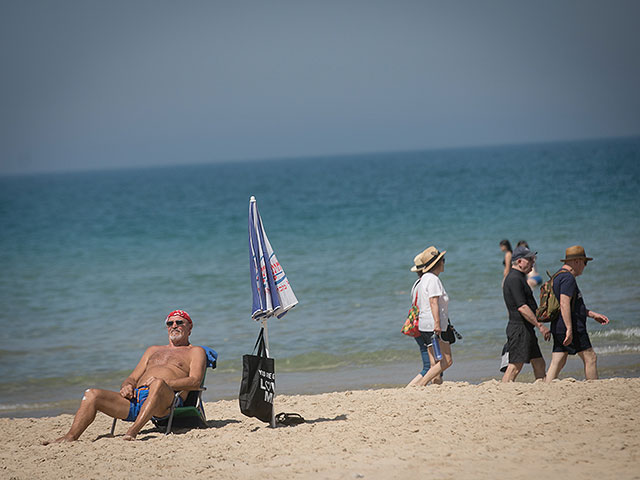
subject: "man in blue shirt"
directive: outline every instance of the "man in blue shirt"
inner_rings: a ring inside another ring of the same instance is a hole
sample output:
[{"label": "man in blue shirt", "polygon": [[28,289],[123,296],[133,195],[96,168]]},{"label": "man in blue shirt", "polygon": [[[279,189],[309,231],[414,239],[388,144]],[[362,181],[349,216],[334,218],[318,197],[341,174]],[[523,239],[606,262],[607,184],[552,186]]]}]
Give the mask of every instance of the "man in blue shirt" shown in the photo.
[{"label": "man in blue shirt", "polygon": [[589,317],[604,325],[609,323],[609,319],[604,315],[587,309],[576,281],[576,277],[582,274],[588,262],[594,259],[586,256],[583,246],[576,245],[566,249],[562,272],[554,279],[553,290],[560,303],[560,315],[551,324],[551,330],[554,342],[551,363],[547,372],[546,381],[550,382],[556,378],[565,364],[569,354],[573,355],[578,354],[584,363],[585,376],[587,380],[597,379],[597,357],[591,345],[586,326],[586,319]]}]

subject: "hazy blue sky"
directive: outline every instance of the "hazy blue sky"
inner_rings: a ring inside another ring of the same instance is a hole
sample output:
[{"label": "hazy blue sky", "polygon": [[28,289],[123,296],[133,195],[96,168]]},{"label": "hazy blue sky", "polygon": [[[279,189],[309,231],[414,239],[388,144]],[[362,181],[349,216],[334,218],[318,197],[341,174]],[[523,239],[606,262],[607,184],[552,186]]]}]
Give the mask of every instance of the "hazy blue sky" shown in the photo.
[{"label": "hazy blue sky", "polygon": [[0,173],[192,163],[239,159],[401,150],[633,135],[640,135],[640,2],[635,0],[472,1],[332,0],[301,1],[180,1],[0,0]]}]

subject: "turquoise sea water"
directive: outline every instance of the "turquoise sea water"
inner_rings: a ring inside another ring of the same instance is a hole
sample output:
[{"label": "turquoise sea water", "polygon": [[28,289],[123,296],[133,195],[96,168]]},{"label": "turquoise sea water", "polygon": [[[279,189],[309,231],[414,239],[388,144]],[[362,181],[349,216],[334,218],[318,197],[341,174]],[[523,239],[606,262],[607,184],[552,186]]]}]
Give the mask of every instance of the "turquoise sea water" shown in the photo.
[{"label": "turquoise sea water", "polygon": [[193,343],[210,345],[220,353],[219,371],[207,375],[208,400],[233,396],[238,387],[242,355],[252,348],[259,326],[250,320],[251,298],[248,267],[247,216],[249,197],[255,194],[266,230],[300,303],[282,319],[269,321],[270,343],[281,385],[288,393],[407,383],[420,369],[416,343],[398,332],[411,302],[408,292],[416,276],[409,271],[414,255],[431,244],[447,251],[446,271],[441,277],[451,297],[450,316],[465,338],[454,346],[455,362],[447,378],[473,381],[498,376],[497,365],[507,318],[501,293],[502,259],[498,241],[526,239],[538,255],[538,271],[556,270],[567,246],[581,243],[595,259],[578,280],[588,307],[610,316],[610,326],[588,325],[605,375],[640,375],[640,221],[640,139],[318,158],[288,159],[155,169],[0,177],[0,294],[2,299],[0,341],[0,416],[73,411],[85,387],[96,386],[116,388],[137,362],[146,345],[166,342],[165,314],[176,307],[188,310],[194,319]]}]

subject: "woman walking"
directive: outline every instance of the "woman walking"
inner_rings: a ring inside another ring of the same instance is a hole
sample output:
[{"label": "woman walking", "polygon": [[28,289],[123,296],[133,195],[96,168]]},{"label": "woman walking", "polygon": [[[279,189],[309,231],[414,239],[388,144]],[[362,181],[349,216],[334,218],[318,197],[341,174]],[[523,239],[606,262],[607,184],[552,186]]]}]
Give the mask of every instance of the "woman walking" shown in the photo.
[{"label": "woman walking", "polygon": [[[412,292],[412,302],[415,298],[419,311],[419,324],[420,336],[415,338],[420,348],[424,366],[423,371],[412,380],[408,386],[416,385],[425,386],[432,380],[436,383],[441,383],[440,377],[443,371],[452,366],[452,355],[449,343],[440,338],[440,333],[448,327],[448,306],[449,298],[439,278],[444,269],[446,251],[439,252],[434,246],[430,246],[414,258],[414,265],[411,270],[417,273],[420,278],[414,285]],[[439,360],[434,357],[433,342],[436,337],[443,357]],[[426,359],[430,360],[428,365]]]},{"label": "woman walking", "polygon": [[503,267],[504,265],[503,276],[503,283],[511,268],[512,256],[512,247],[508,239],[502,239],[499,244],[501,251],[504,252]]}]

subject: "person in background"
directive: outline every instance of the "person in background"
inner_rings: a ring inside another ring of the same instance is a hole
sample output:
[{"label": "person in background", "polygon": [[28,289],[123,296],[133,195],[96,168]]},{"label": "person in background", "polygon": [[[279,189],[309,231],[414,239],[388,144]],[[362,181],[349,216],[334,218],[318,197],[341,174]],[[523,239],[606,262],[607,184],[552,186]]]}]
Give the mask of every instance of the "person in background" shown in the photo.
[{"label": "person in background", "polygon": [[535,332],[535,328],[539,329],[545,340],[549,340],[551,336],[549,329],[537,320],[535,314],[537,305],[530,288],[526,281],[526,276],[534,263],[536,254],[523,246],[519,246],[513,251],[512,262],[512,268],[503,283],[503,296],[509,315],[509,320],[506,330],[507,338],[508,364],[502,379],[503,383],[514,381],[525,363],[531,363],[536,379],[543,379],[545,375],[545,362],[539,347]]},{"label": "person in background", "polygon": [[577,285],[576,278],[582,274],[587,265],[593,258],[587,257],[583,246],[576,245],[566,249],[563,268],[564,272],[555,277],[553,290],[560,303],[560,315],[551,324],[551,330],[553,337],[553,347],[551,363],[547,372],[546,381],[550,382],[556,378],[566,362],[568,355],[578,354],[584,363],[585,378],[589,380],[598,379],[597,364],[597,357],[591,345],[586,326],[586,321],[589,316],[599,323],[605,325],[609,323],[609,319],[604,315],[587,309],[584,303],[582,295]]},{"label": "person in background", "polygon": [[[417,385],[418,383],[424,376],[430,368],[431,364],[428,347],[421,335],[414,337],[419,347],[420,352],[423,365],[423,368],[421,372],[415,376],[407,386],[408,387]],[[411,290],[411,300],[417,304],[417,287],[421,277],[422,277],[422,273],[418,272],[419,278],[415,282]],[[441,377],[437,377],[432,383],[442,383]]]},{"label": "person in background", "polygon": [[[419,329],[422,336],[416,337],[422,355],[426,348],[431,367],[418,374],[408,385],[426,386],[431,380],[435,383],[441,383],[441,374],[453,364],[450,344],[440,338],[440,333],[448,327],[448,309],[449,297],[438,276],[444,271],[446,251],[439,252],[434,246],[430,246],[414,258],[414,265],[410,270],[418,273],[420,278],[412,290],[412,299],[417,295],[417,303],[419,310]],[[434,337],[438,337],[442,357],[439,361],[434,357],[433,345]],[[423,364],[426,368],[426,363],[423,356]]]},{"label": "person in background", "polygon": [[[532,289],[542,284],[543,279],[536,269],[535,262],[531,270],[527,276],[527,283]],[[524,240],[520,240],[517,244],[517,246],[523,246],[530,250],[528,243]]]},{"label": "person in background", "polygon": [[512,248],[510,243],[508,239],[503,239],[499,244],[501,251],[504,252],[503,267],[504,265],[503,278],[503,283],[511,268],[512,254]]}]

